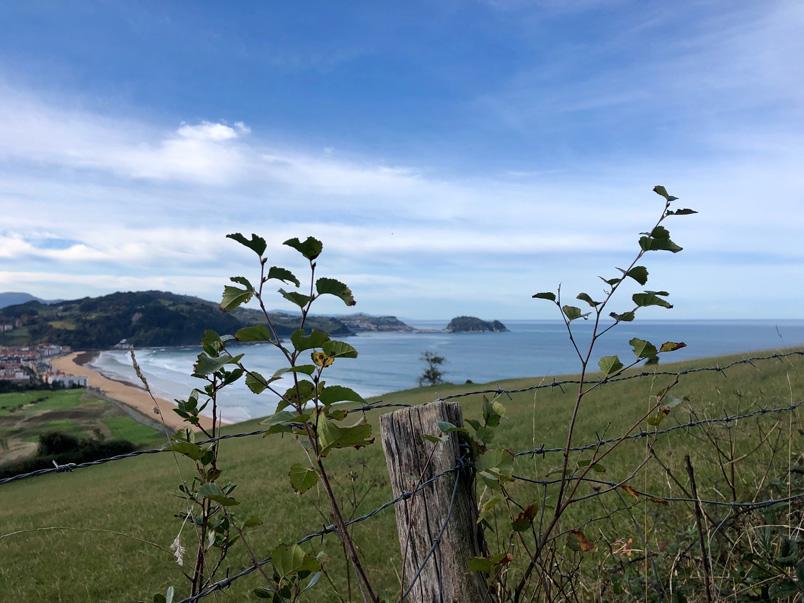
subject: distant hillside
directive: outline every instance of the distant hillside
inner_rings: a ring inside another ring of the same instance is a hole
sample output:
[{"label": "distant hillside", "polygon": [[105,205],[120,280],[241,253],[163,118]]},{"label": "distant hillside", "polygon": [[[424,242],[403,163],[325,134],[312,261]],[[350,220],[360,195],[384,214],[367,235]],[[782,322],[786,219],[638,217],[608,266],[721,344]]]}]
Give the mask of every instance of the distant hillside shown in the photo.
[{"label": "distant hillside", "polygon": [[[0,309],[0,345],[23,345],[39,343],[52,343],[71,346],[76,349],[109,349],[122,341],[138,347],[181,346],[198,344],[206,328],[231,335],[244,326],[264,323],[264,317],[259,310],[239,308],[233,313],[223,313],[217,303],[194,297],[158,291],[122,292],[100,297],[63,301],[50,305],[34,300]],[[410,330],[408,326],[393,317],[362,317],[361,325],[353,328],[336,317],[309,316],[305,328],[328,332],[335,336],[347,336],[361,330]],[[272,311],[269,315],[280,337],[288,337],[298,326],[299,316]]]},{"label": "distant hillside", "polygon": [[46,304],[55,303],[51,300],[44,300],[36,297],[28,293],[22,292],[7,292],[3,293],[0,293],[0,309],[13,305],[22,304],[31,301],[35,301]]},{"label": "distant hillside", "polygon": [[485,321],[475,317],[461,316],[452,319],[444,331],[456,333],[465,332],[503,332],[508,331],[504,324],[497,320],[491,321]]},{"label": "distant hillside", "polygon": [[361,332],[366,331],[371,332],[375,331],[386,332],[412,332],[416,330],[393,316],[375,316],[362,314],[355,314],[338,316],[338,319],[355,332]]}]

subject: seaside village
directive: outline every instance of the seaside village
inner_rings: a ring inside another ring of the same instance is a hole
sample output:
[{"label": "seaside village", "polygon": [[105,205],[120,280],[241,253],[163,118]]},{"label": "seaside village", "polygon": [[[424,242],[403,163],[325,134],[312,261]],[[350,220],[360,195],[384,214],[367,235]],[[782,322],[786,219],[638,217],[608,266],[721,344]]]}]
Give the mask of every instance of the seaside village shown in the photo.
[{"label": "seaside village", "polygon": [[51,344],[41,344],[28,346],[0,346],[0,389],[4,384],[22,388],[46,385],[56,388],[87,387],[87,377],[67,374],[63,372],[53,370],[49,360],[55,356],[71,352],[70,347]]}]

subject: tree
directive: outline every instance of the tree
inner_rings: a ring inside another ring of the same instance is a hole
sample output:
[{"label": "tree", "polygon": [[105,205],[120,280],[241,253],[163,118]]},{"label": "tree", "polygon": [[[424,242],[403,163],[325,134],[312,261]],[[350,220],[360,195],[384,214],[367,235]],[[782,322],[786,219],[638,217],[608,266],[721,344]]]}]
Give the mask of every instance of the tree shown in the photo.
[{"label": "tree", "polygon": [[446,362],[445,358],[434,353],[435,352],[426,351],[421,354],[420,358],[425,364],[425,369],[418,379],[418,383],[419,387],[437,385],[443,383],[443,377],[446,371],[441,370],[440,366]]}]

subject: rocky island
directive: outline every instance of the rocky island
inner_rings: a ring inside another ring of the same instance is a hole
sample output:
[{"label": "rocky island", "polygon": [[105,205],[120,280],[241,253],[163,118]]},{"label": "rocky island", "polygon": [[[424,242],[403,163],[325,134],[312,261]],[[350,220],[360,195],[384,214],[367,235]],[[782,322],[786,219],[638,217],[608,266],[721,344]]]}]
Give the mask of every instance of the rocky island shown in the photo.
[{"label": "rocky island", "polygon": [[509,331],[504,324],[497,320],[491,321],[485,321],[475,317],[465,316],[461,316],[452,319],[448,325],[444,330],[447,332],[456,333],[495,332],[505,332]]}]

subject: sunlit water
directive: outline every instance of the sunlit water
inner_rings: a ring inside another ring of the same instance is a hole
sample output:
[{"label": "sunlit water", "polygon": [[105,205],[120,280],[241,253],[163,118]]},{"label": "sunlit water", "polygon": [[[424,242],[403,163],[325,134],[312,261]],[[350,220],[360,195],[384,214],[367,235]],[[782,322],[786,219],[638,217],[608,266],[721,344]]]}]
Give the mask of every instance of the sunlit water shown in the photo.
[{"label": "sunlit water", "polygon": [[[365,397],[414,387],[424,367],[419,357],[426,350],[447,358],[445,381],[484,383],[510,378],[577,373],[579,364],[563,323],[552,321],[503,321],[511,332],[466,334],[428,333],[366,333],[344,339],[358,350],[358,359],[339,359],[324,373],[327,382],[351,387]],[[666,341],[684,341],[688,347],[664,356],[668,361],[804,345],[804,321],[638,321],[620,324],[599,341],[594,358],[617,353],[624,360],[634,356],[627,342],[634,337],[646,339],[658,345]],[[191,377],[193,363],[200,349],[154,348],[136,351],[138,361],[156,395],[170,400],[186,398],[193,388],[202,386],[205,382]],[[242,381],[224,390],[219,401],[225,421],[234,422],[274,413],[276,397],[266,393],[258,396],[251,393]],[[237,347],[237,353],[245,352],[245,366],[267,376],[285,365],[283,356],[268,343]],[[127,351],[103,351],[91,366],[109,377],[132,382],[136,381]],[[591,324],[576,321],[577,342],[581,348],[588,340]],[[423,329],[443,329],[447,321],[409,321],[410,325]],[[282,392],[290,385],[276,382]]]}]

